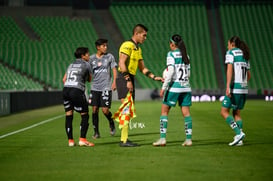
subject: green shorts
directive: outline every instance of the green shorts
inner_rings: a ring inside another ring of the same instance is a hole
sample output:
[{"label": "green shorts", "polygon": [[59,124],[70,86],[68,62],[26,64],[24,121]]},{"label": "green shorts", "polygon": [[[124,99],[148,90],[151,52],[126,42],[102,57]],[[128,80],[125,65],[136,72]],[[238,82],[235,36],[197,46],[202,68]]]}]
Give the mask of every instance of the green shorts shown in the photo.
[{"label": "green shorts", "polygon": [[226,95],[222,103],[222,107],[228,108],[232,108],[234,110],[242,110],[244,107],[246,100],[246,98],[247,94],[232,94],[231,98],[227,96]]},{"label": "green shorts", "polygon": [[176,104],[178,100],[179,107],[180,106],[191,106],[192,102],[191,101],[191,92],[176,93],[172,92],[166,91],[163,98],[163,102],[162,103],[171,107],[174,107]]}]

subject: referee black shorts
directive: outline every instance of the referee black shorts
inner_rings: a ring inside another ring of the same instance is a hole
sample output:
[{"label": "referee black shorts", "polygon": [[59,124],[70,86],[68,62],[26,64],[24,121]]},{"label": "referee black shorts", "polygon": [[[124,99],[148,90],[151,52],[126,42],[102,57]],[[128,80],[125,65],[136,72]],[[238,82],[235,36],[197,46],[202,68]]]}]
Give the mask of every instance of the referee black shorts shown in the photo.
[{"label": "referee black shorts", "polygon": [[[128,91],[127,86],[127,82],[121,72],[118,72],[117,78],[116,79],[117,91],[118,95],[118,99],[122,99],[126,98]],[[133,100],[135,100],[135,82],[134,75],[129,74],[131,80],[133,84],[133,90],[132,97],[133,95]]]},{"label": "referee black shorts", "polygon": [[84,91],[80,90],[81,89],[65,87],[63,89],[63,103],[65,111],[66,112],[71,110],[75,110],[76,112],[83,113],[88,113],[89,111],[88,104]]}]

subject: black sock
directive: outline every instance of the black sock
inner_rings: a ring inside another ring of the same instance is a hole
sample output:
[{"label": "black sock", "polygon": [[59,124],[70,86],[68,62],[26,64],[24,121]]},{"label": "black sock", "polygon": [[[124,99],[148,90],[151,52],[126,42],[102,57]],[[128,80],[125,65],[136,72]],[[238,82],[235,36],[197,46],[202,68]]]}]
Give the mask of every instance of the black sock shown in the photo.
[{"label": "black sock", "polygon": [[112,114],[110,111],[107,115],[105,114],[104,114],[106,117],[108,119],[110,128],[114,128],[115,127],[114,120],[112,118]]},{"label": "black sock", "polygon": [[88,122],[89,118],[89,114],[83,114],[85,115],[81,115],[82,120],[81,121],[81,138],[86,138],[87,130],[88,132],[89,123]]},{"label": "black sock", "polygon": [[70,116],[66,116],[65,127],[65,129],[68,139],[73,139],[73,130],[72,125],[73,115],[68,115]]},{"label": "black sock", "polygon": [[99,120],[98,113],[92,113],[92,120],[94,131],[94,132],[99,134]]}]

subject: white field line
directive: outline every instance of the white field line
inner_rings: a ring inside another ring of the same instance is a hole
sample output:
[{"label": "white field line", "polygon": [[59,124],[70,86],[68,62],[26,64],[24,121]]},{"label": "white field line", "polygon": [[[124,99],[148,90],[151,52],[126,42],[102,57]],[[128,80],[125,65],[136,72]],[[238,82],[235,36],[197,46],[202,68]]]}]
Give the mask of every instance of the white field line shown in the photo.
[{"label": "white field line", "polygon": [[59,118],[63,117],[65,115],[61,115],[54,117],[40,122],[24,128],[20,129],[16,131],[11,132],[0,136],[0,139],[7,137],[11,135],[12,135],[28,130],[43,124],[50,122]]}]

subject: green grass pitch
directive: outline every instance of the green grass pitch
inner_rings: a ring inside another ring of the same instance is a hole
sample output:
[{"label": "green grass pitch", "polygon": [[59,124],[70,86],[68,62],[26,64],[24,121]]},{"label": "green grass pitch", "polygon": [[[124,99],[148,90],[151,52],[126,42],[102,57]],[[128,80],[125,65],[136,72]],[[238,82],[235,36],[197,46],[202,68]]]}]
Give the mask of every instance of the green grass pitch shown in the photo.
[{"label": "green grass pitch", "polygon": [[[221,102],[209,103],[193,103],[191,110],[193,121],[193,147],[181,147],[182,142],[185,138],[184,123],[179,107],[172,108],[169,117],[166,147],[153,147],[152,142],[159,138],[159,119],[161,108],[161,101],[136,102],[136,112],[137,116],[132,122],[132,128],[129,132],[129,139],[141,145],[140,147],[130,148],[119,148],[120,132],[118,128],[115,137],[110,136],[107,121],[100,110],[100,126],[101,138],[97,140],[90,139],[93,132],[91,124],[88,133],[88,139],[95,143],[95,147],[69,147],[64,128],[64,116],[21,132],[4,137],[2,136],[60,115],[65,115],[62,105],[24,112],[7,116],[0,117],[0,177],[1,181],[22,180],[40,180],[85,180],[106,181],[110,180],[121,181],[126,180],[135,181],[166,180],[170,181],[183,180],[259,180],[273,180],[273,121],[272,117],[273,103],[260,100],[248,100],[242,113],[243,120],[246,136],[243,147],[229,147],[228,143],[233,140],[234,133],[220,115]],[[80,117],[76,113],[74,119],[74,138],[78,141]],[[113,114],[119,108],[120,102],[113,102],[111,110]],[[93,122],[90,115],[89,123]]]}]

